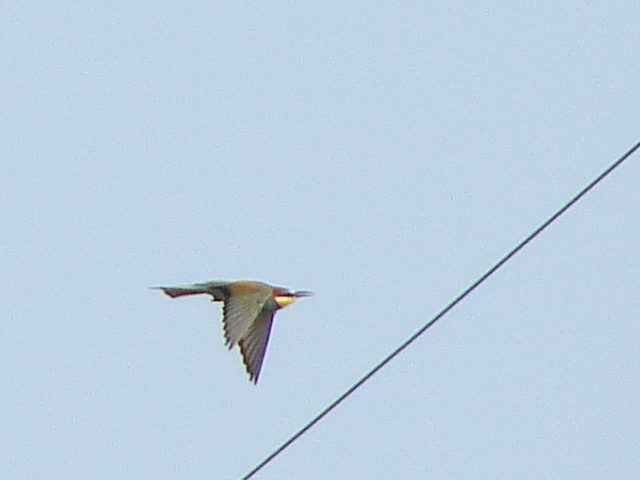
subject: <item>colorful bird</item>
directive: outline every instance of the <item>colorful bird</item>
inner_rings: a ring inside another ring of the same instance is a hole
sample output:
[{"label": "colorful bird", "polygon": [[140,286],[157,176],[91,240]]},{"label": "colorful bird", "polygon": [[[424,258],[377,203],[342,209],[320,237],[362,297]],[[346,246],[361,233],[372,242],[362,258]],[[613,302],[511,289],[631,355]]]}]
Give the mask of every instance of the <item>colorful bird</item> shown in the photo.
[{"label": "colorful bird", "polygon": [[237,344],[239,346],[250,381],[257,383],[264,358],[274,316],[276,311],[293,303],[297,298],[312,296],[313,292],[303,291],[296,291],[256,281],[241,280],[237,281],[214,281],[171,287],[151,287],[161,290],[167,295],[173,298],[187,295],[208,294],[213,297],[212,301],[223,301],[223,315],[224,335],[227,346],[231,349]]}]

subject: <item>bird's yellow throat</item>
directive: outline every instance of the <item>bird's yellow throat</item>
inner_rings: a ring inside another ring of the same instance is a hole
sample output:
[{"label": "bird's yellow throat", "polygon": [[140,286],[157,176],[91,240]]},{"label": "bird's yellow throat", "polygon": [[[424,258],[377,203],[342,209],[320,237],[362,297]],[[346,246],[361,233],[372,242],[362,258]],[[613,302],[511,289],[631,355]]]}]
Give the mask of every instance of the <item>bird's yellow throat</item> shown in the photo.
[{"label": "bird's yellow throat", "polygon": [[293,303],[296,299],[296,297],[292,296],[275,296],[274,299],[278,306],[282,308],[287,306]]}]

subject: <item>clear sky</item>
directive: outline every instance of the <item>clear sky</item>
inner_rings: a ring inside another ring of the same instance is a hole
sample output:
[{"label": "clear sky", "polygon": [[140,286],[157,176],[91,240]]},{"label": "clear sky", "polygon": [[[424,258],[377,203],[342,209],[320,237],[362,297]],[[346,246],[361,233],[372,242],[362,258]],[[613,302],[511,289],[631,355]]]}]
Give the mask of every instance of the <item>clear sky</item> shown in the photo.
[{"label": "clear sky", "polygon": [[[0,8],[0,201],[0,479],[238,479],[412,333],[640,137],[640,7],[637,2],[217,2],[195,0],[188,2],[5,2]],[[640,468],[640,158],[636,155],[498,274],[256,477],[262,479],[636,479]],[[223,347],[219,306],[200,296],[171,300],[148,286],[244,277],[317,293],[278,313],[258,386],[248,382],[238,354]]]}]

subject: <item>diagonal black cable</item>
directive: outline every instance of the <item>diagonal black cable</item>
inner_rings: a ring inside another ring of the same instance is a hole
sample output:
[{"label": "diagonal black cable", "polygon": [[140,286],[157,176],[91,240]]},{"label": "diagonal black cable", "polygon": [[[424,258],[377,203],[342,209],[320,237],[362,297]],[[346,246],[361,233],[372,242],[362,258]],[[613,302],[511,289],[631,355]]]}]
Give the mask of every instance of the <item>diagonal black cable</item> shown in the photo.
[{"label": "diagonal black cable", "polygon": [[371,370],[361,378],[299,430],[285,442],[262,461],[240,480],[248,480],[304,434],[361,386],[405,349],[486,280],[505,264],[523,248],[583,197],[588,192],[632,155],[640,146],[639,141],[570,200],[537,228],[459,295],[435,316],[424,325],[408,339],[381,361]]}]

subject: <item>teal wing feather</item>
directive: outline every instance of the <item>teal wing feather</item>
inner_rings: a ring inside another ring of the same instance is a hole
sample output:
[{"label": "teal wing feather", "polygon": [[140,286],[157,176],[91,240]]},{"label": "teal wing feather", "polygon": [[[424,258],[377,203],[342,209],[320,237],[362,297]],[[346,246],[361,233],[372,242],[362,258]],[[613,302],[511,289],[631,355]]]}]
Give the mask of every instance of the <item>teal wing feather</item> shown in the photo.
[{"label": "teal wing feather", "polygon": [[252,293],[240,295],[232,295],[224,302],[223,315],[224,333],[227,346],[231,348],[244,338],[263,308],[270,295],[270,291],[265,291],[259,290]]},{"label": "teal wing feather", "polygon": [[275,311],[264,310],[258,316],[244,337],[239,341],[239,345],[245,366],[250,379],[253,383],[257,383],[264,359],[275,312]]}]

